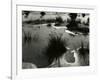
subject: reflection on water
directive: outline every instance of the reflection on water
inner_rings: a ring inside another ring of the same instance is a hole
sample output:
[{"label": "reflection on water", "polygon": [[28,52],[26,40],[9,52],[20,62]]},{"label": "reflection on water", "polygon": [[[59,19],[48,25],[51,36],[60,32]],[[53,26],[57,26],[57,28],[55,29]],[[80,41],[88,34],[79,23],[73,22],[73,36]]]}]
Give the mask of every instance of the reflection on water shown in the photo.
[{"label": "reflection on water", "polygon": [[51,34],[57,35],[62,34],[62,39],[63,37],[66,41],[67,47],[68,47],[73,50],[74,49],[76,49],[81,46],[81,42],[83,42],[83,45],[86,47],[89,43],[89,36],[87,35],[88,36],[78,35],[74,36],[74,37],[63,31],[65,30],[62,29],[56,30],[51,27],[51,28],[46,27],[46,25],[40,25],[42,26],[38,25],[34,26],[30,25],[30,27],[26,27],[24,26],[22,30],[23,34],[21,35],[23,35],[22,40],[22,56],[23,62],[27,62],[35,64],[36,66],[40,68],[41,67],[47,67],[49,65],[48,60],[48,58],[43,54],[45,51],[46,46],[48,45],[48,41],[50,37],[50,33]]}]

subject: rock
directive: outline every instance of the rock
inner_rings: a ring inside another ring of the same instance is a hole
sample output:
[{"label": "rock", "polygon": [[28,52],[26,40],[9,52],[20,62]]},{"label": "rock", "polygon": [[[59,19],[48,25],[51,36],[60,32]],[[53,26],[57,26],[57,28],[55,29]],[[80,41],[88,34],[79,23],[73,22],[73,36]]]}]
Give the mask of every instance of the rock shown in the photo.
[{"label": "rock", "polygon": [[25,69],[30,69],[37,68],[37,66],[36,65],[31,63],[23,62],[22,64],[22,68]]}]

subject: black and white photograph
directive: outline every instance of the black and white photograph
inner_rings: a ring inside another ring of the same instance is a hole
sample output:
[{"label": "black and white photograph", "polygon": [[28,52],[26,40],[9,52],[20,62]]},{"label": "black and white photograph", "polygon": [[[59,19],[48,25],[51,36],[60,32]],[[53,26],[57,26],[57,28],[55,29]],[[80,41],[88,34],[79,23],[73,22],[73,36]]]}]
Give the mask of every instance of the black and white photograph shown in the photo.
[{"label": "black and white photograph", "polygon": [[0,14],[1,26],[0,30],[1,37],[0,41],[1,49],[0,48],[1,55],[0,59],[1,63],[0,70],[0,80],[53,80],[100,80],[100,21],[100,4],[99,0],[2,0],[0,6],[1,10]]},{"label": "black and white photograph", "polygon": [[90,64],[90,48],[89,44],[90,28],[90,14],[88,13],[82,13],[62,12],[40,11],[22,10],[22,69],[28,69],[45,68],[49,68],[72,67],[89,66]]}]

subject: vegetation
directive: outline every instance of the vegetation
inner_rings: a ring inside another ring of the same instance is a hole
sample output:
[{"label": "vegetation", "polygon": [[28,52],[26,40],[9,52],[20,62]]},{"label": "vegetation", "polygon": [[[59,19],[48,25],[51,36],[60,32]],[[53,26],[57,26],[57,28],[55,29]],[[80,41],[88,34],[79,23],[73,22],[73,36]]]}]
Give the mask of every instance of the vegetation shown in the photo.
[{"label": "vegetation", "polygon": [[26,33],[24,31],[24,38],[23,39],[25,40],[23,40],[25,44],[28,43],[28,44],[32,42],[33,40],[35,42],[39,40],[39,35],[38,34],[34,34],[32,37],[32,34],[30,32]]},{"label": "vegetation", "polygon": [[65,40],[62,40],[61,37],[56,36],[55,38],[55,36],[51,36],[51,39],[50,37],[48,45],[45,52],[45,53],[48,58],[48,62],[51,64],[53,61],[54,60],[60,59],[58,58],[63,55],[67,50],[65,46]]},{"label": "vegetation", "polygon": [[44,12],[40,12],[41,16],[41,18],[47,13]]},{"label": "vegetation", "polygon": [[81,42],[81,48],[79,48],[78,52],[79,50],[79,56],[82,67],[83,66],[89,65],[89,46],[88,44],[86,48],[84,48],[83,42]]},{"label": "vegetation", "polygon": [[48,29],[49,28],[53,26],[49,23],[50,24],[47,24]]},{"label": "vegetation", "polygon": [[23,24],[33,24],[31,25],[40,24],[44,24],[51,23],[55,23],[57,21],[54,19],[45,19],[47,20],[43,19],[41,20],[39,19],[35,20],[24,21]]},{"label": "vegetation", "polygon": [[60,23],[64,22],[63,21],[61,17],[57,17],[56,20],[56,22]]},{"label": "vegetation", "polygon": [[22,15],[26,15],[24,16],[27,18],[30,12],[31,11],[22,11]]},{"label": "vegetation", "polygon": [[27,44],[25,43],[30,43],[32,41],[32,37],[30,32],[27,33],[27,35],[24,31],[24,43]]}]

